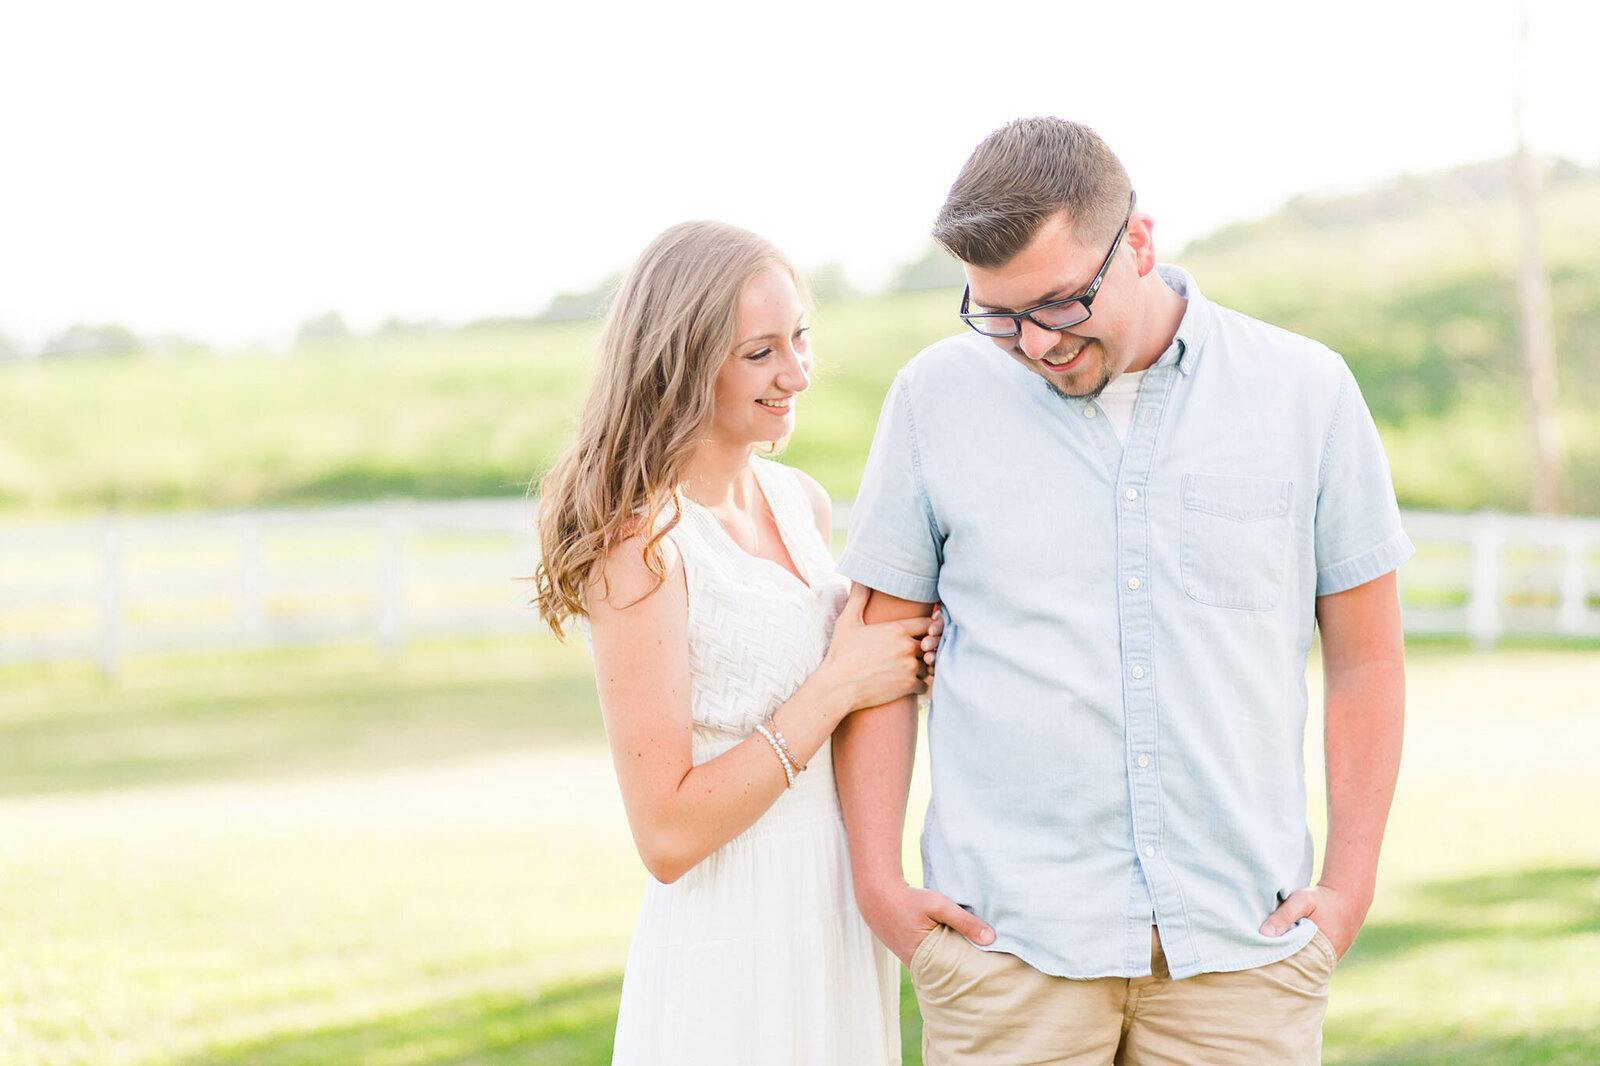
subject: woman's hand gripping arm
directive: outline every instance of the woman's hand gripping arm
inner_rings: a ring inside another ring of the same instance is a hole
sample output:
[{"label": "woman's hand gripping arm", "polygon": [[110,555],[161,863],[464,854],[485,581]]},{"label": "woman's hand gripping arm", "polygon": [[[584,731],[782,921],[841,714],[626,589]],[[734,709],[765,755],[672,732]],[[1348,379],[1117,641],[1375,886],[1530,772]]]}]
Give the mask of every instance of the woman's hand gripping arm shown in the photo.
[{"label": "woman's hand gripping arm", "polygon": [[[668,579],[651,592],[655,579],[643,562],[643,536],[623,541],[607,557],[603,580],[595,582],[590,597],[590,628],[601,709],[631,831],[646,867],[659,880],[670,883],[754,823],[788,787],[783,761],[759,731],[701,765],[693,765],[687,623],[688,607],[683,564],[669,540],[663,543]],[[926,617],[867,625],[862,616],[867,593],[857,590],[841,613],[823,663],[771,717],[797,761],[804,766],[848,713],[924,691],[921,638],[928,632]]]}]

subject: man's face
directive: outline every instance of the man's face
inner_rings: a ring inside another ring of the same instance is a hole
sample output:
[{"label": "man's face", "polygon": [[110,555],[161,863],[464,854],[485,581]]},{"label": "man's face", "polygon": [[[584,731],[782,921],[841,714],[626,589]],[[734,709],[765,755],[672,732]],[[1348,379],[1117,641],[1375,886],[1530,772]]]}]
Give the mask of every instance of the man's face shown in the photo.
[{"label": "man's face", "polygon": [[[1019,336],[992,339],[997,346],[1042,378],[1061,396],[1093,398],[1129,366],[1135,355],[1127,316],[1133,302],[1133,279],[1127,247],[1117,248],[1092,306],[1092,318],[1067,330],[1047,330],[1024,317]],[[1108,248],[1088,246],[1078,241],[1064,211],[1047,220],[1029,244],[1011,260],[995,269],[965,265],[973,307],[994,311],[1015,311],[1080,294],[1088,287],[1105,258]]]}]

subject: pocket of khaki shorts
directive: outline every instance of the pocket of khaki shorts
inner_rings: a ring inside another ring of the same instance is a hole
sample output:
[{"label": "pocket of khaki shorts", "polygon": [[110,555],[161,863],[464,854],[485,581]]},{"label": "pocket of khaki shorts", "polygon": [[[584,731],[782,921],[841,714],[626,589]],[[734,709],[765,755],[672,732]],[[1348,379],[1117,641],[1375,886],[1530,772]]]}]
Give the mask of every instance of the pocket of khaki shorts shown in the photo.
[{"label": "pocket of khaki shorts", "polygon": [[941,924],[936,926],[925,935],[915,949],[909,963],[908,968],[913,981],[917,981],[925,970],[929,958],[937,946],[937,941],[948,931],[948,927]]},{"label": "pocket of khaki shorts", "polygon": [[1335,954],[1329,940],[1319,929],[1308,942],[1292,955],[1262,969],[1263,973],[1270,974],[1273,978],[1303,993],[1322,995],[1329,989],[1333,974]]},{"label": "pocket of khaki shorts", "polygon": [[1338,955],[1330,940],[1322,930],[1318,928],[1311,942],[1314,946],[1318,947],[1326,963],[1330,975],[1338,964]]}]

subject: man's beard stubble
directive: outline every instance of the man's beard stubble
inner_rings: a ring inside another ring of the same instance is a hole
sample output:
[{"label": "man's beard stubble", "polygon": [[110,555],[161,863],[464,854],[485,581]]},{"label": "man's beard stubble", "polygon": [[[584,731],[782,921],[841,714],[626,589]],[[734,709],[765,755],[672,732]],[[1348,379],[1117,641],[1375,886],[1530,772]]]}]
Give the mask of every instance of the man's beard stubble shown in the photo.
[{"label": "man's beard stubble", "polygon": [[[1080,354],[1085,356],[1100,355],[1099,363],[1097,367],[1098,379],[1095,385],[1089,390],[1074,393],[1068,392],[1048,377],[1044,377],[1045,384],[1058,396],[1067,400],[1080,400],[1086,402],[1091,402],[1098,398],[1110,383],[1112,377],[1103,347],[1099,348],[1098,342],[1090,340],[1086,342]],[[1094,345],[1099,351],[1091,353],[1087,350],[1090,345]]]}]

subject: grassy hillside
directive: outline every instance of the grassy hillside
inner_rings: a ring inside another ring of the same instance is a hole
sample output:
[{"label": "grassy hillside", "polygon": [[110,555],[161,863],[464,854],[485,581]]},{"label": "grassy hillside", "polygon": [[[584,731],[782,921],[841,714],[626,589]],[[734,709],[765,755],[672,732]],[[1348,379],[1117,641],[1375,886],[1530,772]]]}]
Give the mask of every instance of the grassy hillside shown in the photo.
[{"label": "grassy hillside", "polygon": [[531,475],[530,459],[560,435],[583,378],[589,330],[572,325],[534,329],[496,328],[426,336],[365,339],[298,349],[285,357],[220,358],[207,355],[52,360],[0,367],[0,506],[15,510],[116,508],[221,507],[359,499],[382,495],[453,496],[514,493]]},{"label": "grassy hillside", "polygon": [[[1385,435],[1401,499],[1412,506],[1460,509],[1488,506],[1512,510],[1526,507],[1529,436],[1514,305],[1515,233],[1508,168],[1504,163],[1475,166],[1440,175],[1400,178],[1353,197],[1294,201],[1267,219],[1228,228],[1185,249],[1178,260],[1196,273],[1209,297],[1328,343],[1347,358]],[[1551,276],[1563,419],[1570,455],[1566,495],[1576,511],[1600,514],[1600,429],[1591,413],[1600,401],[1600,173],[1561,164],[1553,169],[1541,207],[1542,241]]]},{"label": "grassy hillside", "polygon": [[[326,341],[277,357],[230,358],[198,353],[0,363],[0,517],[118,508],[131,510],[313,503],[391,495],[441,497],[516,493],[551,463],[568,435],[590,371],[595,322],[538,325],[506,323],[460,330]],[[1527,437],[1511,298],[1512,232],[1502,168],[1484,167],[1431,178],[1402,179],[1355,197],[1291,203],[1268,219],[1228,228],[1179,254],[1213,299],[1325,341],[1347,356],[1384,431],[1403,504],[1415,507],[1520,509],[1526,505]],[[923,345],[958,328],[953,291],[857,297],[823,304],[815,319],[819,368],[789,454],[838,495],[853,494],[883,391],[896,368]],[[1544,234],[1552,267],[1565,425],[1571,457],[1568,498],[1580,512],[1600,513],[1600,422],[1588,415],[1600,402],[1600,176],[1566,168],[1552,185],[1544,210]]]},{"label": "grassy hillside", "polygon": [[[595,322],[540,325],[505,324],[445,333],[364,338],[302,347],[283,357],[222,358],[206,354],[63,359],[0,364],[0,514],[41,514],[119,508],[132,510],[314,503],[392,495],[443,497],[516,494],[552,462],[569,436],[589,376]],[[830,305],[817,316],[818,381],[807,400],[793,454],[836,492],[852,493],[886,383],[908,355],[950,330],[951,293],[894,294]]]}]

